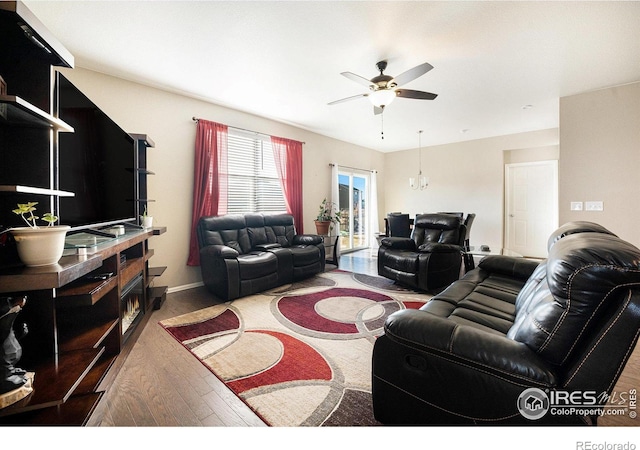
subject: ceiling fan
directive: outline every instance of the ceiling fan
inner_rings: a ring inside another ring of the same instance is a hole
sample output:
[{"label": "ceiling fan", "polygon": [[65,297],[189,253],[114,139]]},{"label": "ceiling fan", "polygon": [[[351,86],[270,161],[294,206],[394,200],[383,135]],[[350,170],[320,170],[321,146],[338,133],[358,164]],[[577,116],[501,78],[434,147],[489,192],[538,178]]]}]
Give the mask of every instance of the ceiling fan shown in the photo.
[{"label": "ceiling fan", "polygon": [[436,98],[437,94],[426,92],[399,88],[399,86],[406,84],[423,75],[434,68],[430,63],[424,63],[404,72],[396,77],[385,75],[384,72],[387,66],[387,61],[379,61],[376,65],[381,74],[374,77],[370,80],[350,72],[342,72],[341,75],[369,88],[371,92],[360,94],[331,102],[327,105],[332,105],[352,100],[363,97],[368,97],[374,106],[374,114],[381,114],[386,106],[390,104],[395,97],[425,100],[432,100]]}]

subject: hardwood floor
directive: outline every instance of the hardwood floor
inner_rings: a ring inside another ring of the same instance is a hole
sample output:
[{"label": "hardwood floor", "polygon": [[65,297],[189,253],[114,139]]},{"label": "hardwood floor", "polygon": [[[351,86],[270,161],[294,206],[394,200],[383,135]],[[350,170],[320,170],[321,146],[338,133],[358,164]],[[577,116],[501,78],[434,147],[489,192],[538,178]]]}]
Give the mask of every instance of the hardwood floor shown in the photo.
[{"label": "hardwood floor", "polygon": [[[89,426],[148,427],[265,427],[264,423],[216,377],[191,355],[157,323],[162,320],[210,306],[214,299],[203,287],[169,294],[162,308],[153,312],[151,317],[113,383],[89,421]],[[341,256],[340,269],[362,273],[377,274],[377,259],[369,257],[369,251],[361,251]],[[640,388],[640,347],[638,345],[613,391],[618,393]],[[639,419],[631,419],[628,415],[601,417],[598,425],[605,426],[636,426]]]}]

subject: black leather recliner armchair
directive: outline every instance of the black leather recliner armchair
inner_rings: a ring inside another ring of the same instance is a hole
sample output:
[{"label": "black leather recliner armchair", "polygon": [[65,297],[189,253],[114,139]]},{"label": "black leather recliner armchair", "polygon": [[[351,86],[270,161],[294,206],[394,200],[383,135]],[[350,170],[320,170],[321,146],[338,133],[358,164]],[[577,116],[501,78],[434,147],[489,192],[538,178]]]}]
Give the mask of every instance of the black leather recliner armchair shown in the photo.
[{"label": "black leather recliner armchair", "polygon": [[378,274],[382,276],[396,281],[407,286],[427,291],[447,286],[459,278],[465,234],[465,227],[458,217],[448,214],[417,214],[411,238],[387,237],[382,239],[378,251]]},{"label": "black leather recliner armchair", "polygon": [[[403,310],[390,315],[385,324],[385,332],[374,344],[372,386],[374,413],[378,421],[391,424],[597,424],[597,406],[606,403],[637,341],[640,328],[640,250],[599,225],[587,222],[573,222],[559,228],[548,240],[548,259],[540,263],[522,258],[503,256],[487,256],[472,270],[418,310]],[[554,411],[553,398],[565,398]]]},{"label": "black leather recliner armchair", "polygon": [[325,248],[322,236],[308,234],[302,235],[296,234],[293,216],[288,214],[270,215],[254,214],[201,217],[197,227],[197,234],[200,250],[200,266],[204,284],[214,295],[224,300],[230,300],[262,291],[311,276],[325,270]]}]

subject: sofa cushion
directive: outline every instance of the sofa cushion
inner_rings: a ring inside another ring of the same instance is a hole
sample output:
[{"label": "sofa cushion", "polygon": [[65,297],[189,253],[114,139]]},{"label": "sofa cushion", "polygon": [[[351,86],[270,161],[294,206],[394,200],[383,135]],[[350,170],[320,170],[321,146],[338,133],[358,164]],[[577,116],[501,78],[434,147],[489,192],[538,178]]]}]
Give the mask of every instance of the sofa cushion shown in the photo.
[{"label": "sofa cushion", "polygon": [[640,285],[640,251],[636,247],[609,234],[599,233],[575,233],[556,241],[550,249],[546,267],[540,267],[531,277],[516,300],[516,319],[507,336],[526,344],[550,362],[559,365],[564,363],[571,354],[573,348],[588,331],[590,327],[604,311],[623,299],[619,292],[634,285]]},{"label": "sofa cushion", "polygon": [[447,214],[417,214],[414,223],[414,228],[412,237],[417,246],[430,242],[461,245],[462,241],[461,230],[463,234],[461,227],[460,219],[455,216]]},{"label": "sofa cushion", "polygon": [[270,252],[251,252],[251,253],[239,256],[238,260],[240,280],[248,280],[257,278],[276,273],[278,266],[276,256]]},{"label": "sofa cushion", "polygon": [[249,238],[251,242],[252,248],[256,248],[261,245],[269,243],[267,236],[266,229],[263,227],[249,227],[247,229]]},{"label": "sofa cushion", "polygon": [[287,214],[281,214],[277,215],[272,215],[264,216],[265,224],[265,228],[269,243],[277,243],[284,247],[288,247],[292,245],[294,237],[296,234],[295,228],[292,216]]},{"label": "sofa cushion", "polygon": [[460,325],[467,325],[493,334],[506,335],[513,323],[516,309],[515,304],[518,293],[525,283],[527,279],[516,279],[497,273],[493,273],[479,268],[468,273],[464,277],[448,287],[420,309],[443,318],[447,318]]},{"label": "sofa cushion", "polygon": [[221,230],[218,232],[211,232],[214,233],[218,233],[223,244],[228,246],[236,250],[241,254],[248,253],[252,247],[248,235],[246,227],[238,230]]},{"label": "sofa cushion", "polygon": [[197,229],[198,233],[198,239],[200,248],[210,245],[226,245],[237,251],[241,254],[248,253],[252,248],[246,227],[245,216],[237,215],[229,215],[227,216],[205,217],[200,219],[199,225]]}]

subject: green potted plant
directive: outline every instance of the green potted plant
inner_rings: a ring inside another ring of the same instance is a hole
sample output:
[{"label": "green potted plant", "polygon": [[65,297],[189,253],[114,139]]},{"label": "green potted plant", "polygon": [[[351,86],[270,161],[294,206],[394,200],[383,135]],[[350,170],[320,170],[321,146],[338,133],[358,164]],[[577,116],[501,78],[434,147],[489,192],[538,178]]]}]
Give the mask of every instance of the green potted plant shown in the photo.
[{"label": "green potted plant", "polygon": [[315,223],[318,236],[319,235],[328,235],[329,231],[333,229],[333,223],[340,223],[340,213],[336,210],[334,202],[329,202],[325,197],[320,205],[318,214]]},{"label": "green potted plant", "polygon": [[147,212],[147,207],[145,204],[143,214],[140,216],[141,222],[142,227],[146,229],[151,228],[152,228],[153,224],[153,217],[148,215]]},{"label": "green potted plant", "polygon": [[44,214],[41,220],[48,224],[45,226],[38,226],[37,221],[39,217],[35,215],[37,202],[30,202],[23,204],[18,204],[16,209],[11,211],[20,216],[26,224],[26,227],[16,227],[9,229],[16,242],[16,247],[21,260],[27,267],[37,267],[57,263],[62,256],[64,249],[64,245],[66,234],[70,227],[65,225],[53,225],[58,221],[58,217],[50,213]]}]

